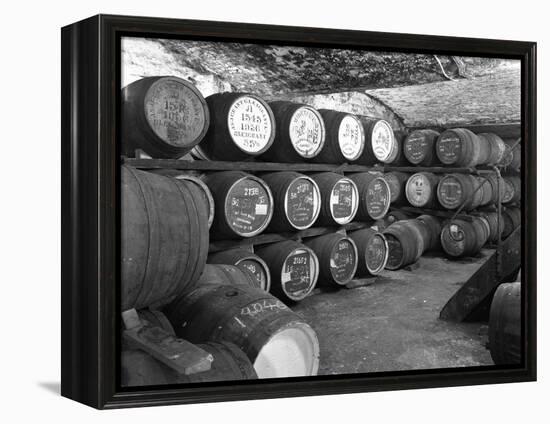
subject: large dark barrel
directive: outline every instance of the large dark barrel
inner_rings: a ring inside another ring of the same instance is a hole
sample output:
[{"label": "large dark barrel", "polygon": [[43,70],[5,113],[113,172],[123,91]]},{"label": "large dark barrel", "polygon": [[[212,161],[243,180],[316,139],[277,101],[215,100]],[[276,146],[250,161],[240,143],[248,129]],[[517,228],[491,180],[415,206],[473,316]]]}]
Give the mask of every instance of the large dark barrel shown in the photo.
[{"label": "large dark barrel", "polygon": [[508,283],[500,284],[495,292],[490,309],[489,322],[489,348],[493,361],[498,365],[505,365],[520,364],[522,354],[521,343],[521,282]]},{"label": "large dark barrel", "polygon": [[383,233],[388,243],[389,255],[386,268],[392,270],[396,270],[417,261],[424,251],[429,242],[429,233],[425,226],[413,219],[408,220],[397,221],[384,230]]},{"label": "large dark barrel", "polygon": [[441,135],[438,132],[430,129],[413,130],[405,139],[403,145],[403,153],[405,157],[411,164],[421,166],[433,166],[440,163],[435,151],[435,145],[437,138]]},{"label": "large dark barrel", "polygon": [[208,131],[199,147],[210,160],[237,161],[260,155],[266,151],[272,144],[275,136],[276,128],[275,118],[271,109],[265,101],[254,94],[242,93],[218,93],[207,97],[206,101],[211,112],[211,121]]},{"label": "large dark barrel", "polygon": [[479,164],[482,157],[487,150],[487,142],[485,138],[481,139],[468,129],[457,128],[444,131],[439,137],[436,142],[436,153],[439,159],[443,164],[448,165],[467,167],[475,166]]},{"label": "large dark barrel", "polygon": [[521,199],[521,181],[520,177],[503,177],[504,187],[504,194],[501,200],[504,203],[518,203]]},{"label": "large dark barrel", "polygon": [[326,139],[324,145],[319,153],[312,160],[319,163],[334,163],[338,164],[346,162],[352,162],[357,161],[363,152],[365,144],[365,136],[363,126],[359,118],[352,114],[325,109],[320,109],[319,112],[322,116],[325,124],[326,132]]},{"label": "large dark barrel", "polygon": [[406,183],[405,191],[408,202],[414,207],[425,208],[438,208],[439,204],[437,200],[437,186],[441,178],[440,176],[429,172],[420,172],[411,176]]},{"label": "large dark barrel", "polygon": [[312,249],[298,242],[288,240],[263,246],[256,249],[256,254],[264,260],[269,268],[272,280],[271,291],[274,295],[282,299],[287,299],[295,302],[302,300],[311,293],[317,283],[319,275],[319,261]]},{"label": "large dark barrel", "polygon": [[209,242],[207,216],[207,207],[204,197],[190,189],[190,183],[124,166],[121,169],[122,190],[121,195],[121,292],[122,310],[166,304],[183,291],[201,275],[206,261]]},{"label": "large dark barrel", "polygon": [[434,216],[430,215],[419,215],[416,219],[419,223],[425,226],[429,234],[428,241],[425,246],[425,251],[433,251],[440,250],[441,248],[440,236],[442,228],[442,224],[440,219]]},{"label": "large dark barrel", "polygon": [[351,222],[354,218],[357,212],[359,200],[359,194],[356,184],[349,178],[336,173],[328,172],[322,172],[309,175],[317,184],[320,190],[321,196],[321,208],[319,216],[315,225],[343,225]]},{"label": "large dark barrel", "polygon": [[325,124],[321,115],[317,110],[310,106],[303,104],[284,101],[277,101],[269,103],[274,115],[277,129],[273,143],[266,152],[262,154],[261,159],[274,162],[300,162],[306,159],[310,159],[318,155],[325,144],[326,134]]},{"label": "large dark barrel", "polygon": [[213,222],[215,210],[215,204],[214,199],[208,187],[200,176],[195,175],[181,171],[176,170],[172,169],[160,169],[153,172],[163,175],[172,177],[178,179],[187,181],[193,183],[187,186],[193,190],[198,190],[205,200],[208,206],[208,227],[210,228]]},{"label": "large dark barrel", "polygon": [[489,153],[485,162],[486,165],[493,166],[498,164],[502,161],[506,151],[506,146],[504,142],[498,135],[491,133],[477,133],[478,138],[485,140],[488,146]]},{"label": "large dark barrel", "polygon": [[307,239],[305,245],[313,250],[319,261],[319,276],[318,285],[329,286],[341,286],[350,282],[353,278],[357,269],[358,259],[358,250],[353,240],[345,235],[338,233],[333,233]]},{"label": "large dark barrel", "polygon": [[521,209],[516,207],[510,208],[504,208],[502,212],[502,217],[504,224],[503,234],[503,238],[507,238],[515,229],[521,225]]},{"label": "large dark barrel", "polygon": [[260,178],[241,171],[226,171],[222,172],[216,172],[206,176],[204,180],[213,195],[215,203],[215,216],[214,223],[211,228],[211,237],[217,239],[243,237],[251,237],[261,233],[268,225],[273,215],[273,198],[270,189]]},{"label": "large dark barrel", "polygon": [[[466,174],[448,174],[441,179],[437,187],[437,195],[439,203],[446,209],[456,209],[464,204],[464,210],[473,210],[481,205],[484,199],[483,188],[486,184],[486,180],[481,180],[474,176]],[[479,185],[483,187],[478,189]]]},{"label": "large dark barrel", "polygon": [[446,254],[452,257],[458,257],[471,256],[479,252],[486,243],[490,235],[490,229],[488,223],[480,217],[471,216],[468,220],[457,218],[447,223],[443,228],[441,234],[441,241],[442,247]]},{"label": "large dark barrel", "polygon": [[209,126],[210,118],[209,111],[205,101],[201,94],[191,83],[176,77],[148,77],[135,81],[122,89],[121,123],[122,147],[124,154],[133,157],[136,149],[141,149],[150,156],[156,158],[177,158],[183,156],[202,140],[206,133]]},{"label": "large dark barrel", "polygon": [[138,387],[156,385],[225,381],[258,379],[256,373],[248,357],[239,349],[233,343],[223,342],[210,342],[196,345],[200,348],[211,354],[213,358],[211,370],[189,375],[180,374],[141,350],[123,350],[121,360],[121,386],[126,387]]},{"label": "large dark barrel", "polygon": [[293,312],[281,301],[261,289],[244,284],[232,285],[200,284],[195,290],[180,297],[165,309],[166,314],[172,323],[178,336],[193,343],[202,343],[206,341],[224,341],[233,343],[244,352],[252,363],[259,378],[271,378],[316,375],[319,367],[319,344],[315,331],[298,315]]},{"label": "large dark barrel", "polygon": [[[209,255],[207,260],[208,264],[223,264],[236,266],[242,270],[248,270],[254,277],[254,284],[258,287],[266,291],[270,291],[271,281],[270,272],[266,263],[257,255],[244,249],[236,248],[218,252]],[[204,272],[210,269],[208,265],[207,265]]]},{"label": "large dark barrel", "polygon": [[389,185],[381,173],[373,172],[364,172],[360,173],[354,173],[346,175],[356,184],[359,194],[359,201],[358,210],[356,215],[356,219],[366,221],[375,220],[383,218],[389,210],[391,199],[391,194]]},{"label": "large dark barrel", "polygon": [[357,161],[364,165],[372,165],[377,162],[388,163],[392,163],[398,155],[398,151],[399,147],[395,135],[391,126],[388,122],[382,119],[362,117],[361,120],[363,122],[365,137],[365,147],[361,156]]},{"label": "large dark barrel", "polygon": [[408,173],[392,171],[384,174],[384,178],[387,182],[390,188],[391,204],[398,205],[402,205],[407,203],[405,190],[406,184],[410,176]]},{"label": "large dark barrel", "polygon": [[321,207],[321,198],[319,188],[314,180],[307,176],[296,172],[286,171],[264,174],[261,176],[263,181],[268,185],[272,193],[274,200],[274,208],[273,217],[268,227],[268,231],[272,231],[276,232],[287,231],[303,230],[312,226],[317,219],[319,215]]},{"label": "large dark barrel", "polygon": [[383,271],[386,265],[388,258],[388,244],[386,238],[382,233],[371,228],[366,228],[357,231],[349,232],[348,235],[354,242],[357,248],[358,254],[356,277],[367,277],[371,275],[377,275]]}]

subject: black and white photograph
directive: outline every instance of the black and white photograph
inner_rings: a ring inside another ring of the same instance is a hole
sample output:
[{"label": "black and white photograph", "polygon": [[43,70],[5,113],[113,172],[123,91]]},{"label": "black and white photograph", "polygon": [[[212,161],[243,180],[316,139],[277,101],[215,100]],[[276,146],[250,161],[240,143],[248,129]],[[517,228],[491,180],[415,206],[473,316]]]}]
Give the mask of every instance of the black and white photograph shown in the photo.
[{"label": "black and white photograph", "polygon": [[436,370],[517,368],[526,362],[522,331],[522,178],[521,61],[504,57],[461,56],[347,48],[137,36],[123,36],[120,41],[120,267],[120,384],[123,389],[247,381]]}]

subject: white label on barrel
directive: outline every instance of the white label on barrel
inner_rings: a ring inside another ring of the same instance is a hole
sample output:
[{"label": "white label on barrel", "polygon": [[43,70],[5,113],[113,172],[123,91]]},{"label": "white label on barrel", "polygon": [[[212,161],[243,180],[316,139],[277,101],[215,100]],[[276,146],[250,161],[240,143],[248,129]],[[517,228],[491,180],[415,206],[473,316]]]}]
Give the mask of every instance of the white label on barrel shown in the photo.
[{"label": "white label on barrel", "polygon": [[386,121],[380,120],[373,126],[371,141],[373,152],[377,159],[382,162],[390,162],[393,160],[393,156],[395,152],[395,139],[393,131],[390,125]]},{"label": "white label on barrel", "polygon": [[357,254],[355,247],[351,241],[343,239],[338,242],[331,254],[330,265],[331,274],[336,282],[347,282],[352,278],[356,268]]},{"label": "white label on barrel", "polygon": [[250,153],[257,153],[262,151],[267,145],[271,138],[273,127],[273,123],[267,108],[258,100],[249,96],[241,96],[230,107],[228,115],[228,124],[229,132],[233,140],[238,147],[245,152]]},{"label": "white label on barrel", "polygon": [[300,229],[308,228],[317,218],[320,206],[320,197],[317,186],[310,180],[306,178],[300,177],[291,182],[287,190],[285,197],[285,213],[288,220],[295,228]]},{"label": "white label on barrel", "polygon": [[308,250],[298,248],[289,255],[285,261],[281,275],[281,281],[284,292],[288,294],[289,296],[297,298],[302,296],[310,291],[314,281],[315,271],[315,262]]},{"label": "white label on barrel", "polygon": [[269,212],[272,206],[270,202],[270,197],[264,186],[254,179],[248,178],[243,178],[232,186],[226,198],[225,212],[227,221],[233,230],[238,234],[244,236],[250,236],[264,228],[268,224]]},{"label": "white label on barrel", "polygon": [[440,137],[437,142],[437,154],[439,159],[445,164],[452,164],[456,163],[459,157],[461,150],[461,140],[454,132],[448,131],[443,133]]},{"label": "white label on barrel", "polygon": [[426,206],[429,201],[431,196],[432,188],[428,179],[422,174],[415,174],[409,178],[406,188],[406,192],[407,198],[409,202],[412,206],[421,207]]},{"label": "white label on barrel", "polygon": [[145,115],[150,127],[157,136],[165,142],[176,147],[183,147],[193,145],[204,129],[206,117],[205,105],[199,95],[189,86],[176,79],[167,78],[159,80],[150,87],[145,97]]},{"label": "white label on barrel", "polygon": [[299,155],[306,158],[310,158],[316,156],[322,147],[325,137],[325,130],[324,123],[321,116],[313,108],[304,106],[297,109],[291,117],[289,128],[289,137],[294,148]]},{"label": "white label on barrel", "polygon": [[453,256],[460,256],[464,253],[465,243],[465,235],[461,227],[455,224],[452,224],[443,229],[441,237],[442,246],[447,253]]},{"label": "white label on barrel", "polygon": [[352,161],[357,159],[362,153],[364,146],[364,134],[362,125],[358,119],[351,115],[346,115],[340,123],[338,134],[338,143],[343,156],[348,160]]},{"label": "white label on barrel", "polygon": [[333,219],[339,224],[345,224],[350,222],[353,218],[357,210],[358,193],[355,184],[347,178],[342,178],[333,187],[330,197],[330,207]]}]

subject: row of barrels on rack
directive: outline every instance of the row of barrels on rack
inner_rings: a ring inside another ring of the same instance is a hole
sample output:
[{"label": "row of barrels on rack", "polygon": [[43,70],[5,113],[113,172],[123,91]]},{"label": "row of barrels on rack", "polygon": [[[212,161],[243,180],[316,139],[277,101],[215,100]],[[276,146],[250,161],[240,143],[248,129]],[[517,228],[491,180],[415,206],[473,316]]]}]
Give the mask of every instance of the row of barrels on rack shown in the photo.
[{"label": "row of barrels on rack", "polygon": [[386,268],[390,270],[396,270],[416,262],[427,251],[443,251],[448,257],[455,258],[474,256],[488,243],[494,243],[509,236],[513,231],[521,225],[521,212],[519,207],[503,208],[501,215],[492,211],[479,211],[468,215],[462,214],[452,219],[443,219],[429,215],[422,215],[414,218],[404,213],[390,214],[391,222],[388,226],[383,222],[377,225],[378,230],[382,232],[388,242],[388,257]]},{"label": "row of barrels on rack", "polygon": [[385,173],[383,178],[388,182],[390,189],[390,201],[392,205],[397,206],[409,205],[419,208],[455,210],[461,208],[467,211],[498,203],[500,190],[500,200],[502,204],[510,205],[519,203],[521,199],[521,179],[517,176],[506,176],[499,179],[493,173],[486,173],[479,175],[452,173],[454,174],[436,174],[428,172],[420,172],[413,174],[397,171]]},{"label": "row of barrels on rack", "polygon": [[229,239],[255,236],[264,231],[271,232],[288,232],[304,230],[314,226],[339,226],[347,224],[356,219],[362,221],[370,221],[383,218],[390,208],[390,188],[381,173],[365,172],[345,175],[329,172],[312,173],[308,175],[289,171],[266,173],[255,175],[239,171],[230,171],[214,172],[198,177],[172,170],[165,170],[158,173],[192,182],[202,191],[209,206],[209,221],[212,239]]},{"label": "row of barrels on rack", "polygon": [[176,77],[147,77],[132,83],[122,89],[122,124],[123,150],[126,155],[133,156],[137,148],[154,158],[179,158],[190,152],[196,159],[209,160],[239,161],[254,158],[272,162],[356,163],[369,166],[377,163],[403,165],[472,167],[480,165],[498,165],[517,170],[521,166],[520,147],[517,141],[503,141],[498,135],[487,133],[475,134],[467,129],[450,129],[440,133],[431,129],[413,131],[406,136],[394,132],[388,121],[327,109],[317,109],[305,104],[283,101],[266,102],[255,94],[226,92],[213,94],[205,99],[193,84]]}]

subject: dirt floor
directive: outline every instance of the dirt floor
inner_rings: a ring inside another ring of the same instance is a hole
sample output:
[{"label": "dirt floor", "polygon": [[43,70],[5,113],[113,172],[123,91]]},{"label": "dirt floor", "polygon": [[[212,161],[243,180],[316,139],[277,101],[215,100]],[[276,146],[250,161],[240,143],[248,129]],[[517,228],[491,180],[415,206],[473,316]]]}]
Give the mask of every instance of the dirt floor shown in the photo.
[{"label": "dirt floor", "polygon": [[319,375],[336,374],[489,365],[493,364],[489,352],[485,347],[487,330],[487,323],[456,323],[440,320],[438,314],[444,305],[486,258],[488,251],[479,257],[458,261],[451,261],[442,257],[422,257],[412,270],[387,271],[375,278],[363,282],[370,285],[323,292],[317,291],[291,309],[304,317],[316,331],[319,338],[321,353]]}]

